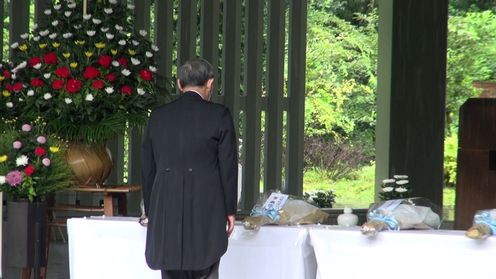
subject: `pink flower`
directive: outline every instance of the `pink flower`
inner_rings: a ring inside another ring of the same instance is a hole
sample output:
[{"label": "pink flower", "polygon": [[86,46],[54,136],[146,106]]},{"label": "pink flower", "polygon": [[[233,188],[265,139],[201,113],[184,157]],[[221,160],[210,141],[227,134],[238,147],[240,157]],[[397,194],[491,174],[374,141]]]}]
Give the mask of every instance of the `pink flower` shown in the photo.
[{"label": "pink flower", "polygon": [[42,158],[42,163],[45,167],[49,167],[51,164],[51,160],[48,158],[44,158],[43,160]]},{"label": "pink flower", "polygon": [[16,142],[13,142],[13,148],[16,149],[20,149],[22,146],[22,142],[18,141],[14,141]]},{"label": "pink flower", "polygon": [[41,144],[45,144],[47,139],[46,138],[45,136],[38,136],[37,138],[37,142]]},{"label": "pink flower", "polygon": [[32,128],[31,125],[27,124],[23,124],[25,125],[22,125],[22,131],[27,132],[31,131]]},{"label": "pink flower", "polygon": [[19,186],[21,184],[23,175],[22,174],[20,171],[16,170],[15,170],[8,173],[5,178],[6,178],[6,182],[13,187]]}]

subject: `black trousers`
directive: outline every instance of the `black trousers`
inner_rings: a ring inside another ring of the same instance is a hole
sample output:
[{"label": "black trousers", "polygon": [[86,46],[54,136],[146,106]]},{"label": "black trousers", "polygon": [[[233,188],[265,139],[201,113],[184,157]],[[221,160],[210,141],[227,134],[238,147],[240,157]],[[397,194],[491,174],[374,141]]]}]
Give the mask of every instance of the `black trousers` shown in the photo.
[{"label": "black trousers", "polygon": [[210,267],[206,269],[200,270],[191,271],[183,270],[163,270],[161,271],[162,275],[162,279],[218,279],[219,277],[218,268],[219,270],[219,261],[218,261]]}]

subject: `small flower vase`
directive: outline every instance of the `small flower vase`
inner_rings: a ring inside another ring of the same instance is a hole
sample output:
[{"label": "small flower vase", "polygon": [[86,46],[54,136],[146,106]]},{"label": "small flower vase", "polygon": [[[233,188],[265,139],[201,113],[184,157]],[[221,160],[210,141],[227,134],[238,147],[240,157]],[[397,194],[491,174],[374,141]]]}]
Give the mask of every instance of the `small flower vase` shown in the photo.
[{"label": "small flower vase", "polygon": [[347,207],[344,208],[344,213],[339,215],[337,219],[337,221],[338,225],[343,226],[349,227],[350,226],[356,226],[358,223],[358,216],[352,213],[352,209]]}]

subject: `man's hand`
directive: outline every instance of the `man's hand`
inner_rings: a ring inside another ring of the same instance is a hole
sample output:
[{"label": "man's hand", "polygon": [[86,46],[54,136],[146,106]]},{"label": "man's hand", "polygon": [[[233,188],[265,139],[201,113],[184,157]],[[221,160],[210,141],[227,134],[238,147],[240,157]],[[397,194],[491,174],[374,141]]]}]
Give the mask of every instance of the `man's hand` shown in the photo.
[{"label": "man's hand", "polygon": [[227,218],[227,226],[226,230],[228,237],[230,236],[234,229],[235,217],[235,215],[228,215]]}]

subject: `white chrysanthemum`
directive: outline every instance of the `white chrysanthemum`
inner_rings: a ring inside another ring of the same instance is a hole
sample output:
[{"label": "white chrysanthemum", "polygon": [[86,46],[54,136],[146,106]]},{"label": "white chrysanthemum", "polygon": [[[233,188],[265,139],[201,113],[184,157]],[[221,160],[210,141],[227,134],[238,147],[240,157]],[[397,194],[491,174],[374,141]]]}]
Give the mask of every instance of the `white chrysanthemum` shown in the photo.
[{"label": "white chrysanthemum", "polygon": [[94,98],[92,94],[87,94],[85,98],[86,101],[90,101],[90,102],[94,100]]},{"label": "white chrysanthemum", "polygon": [[48,31],[50,30],[42,30],[44,31],[40,31],[39,34],[43,37],[47,36],[50,32]]},{"label": "white chrysanthemum", "polygon": [[11,44],[11,48],[14,49],[18,48],[19,47],[19,43],[17,42],[15,42]]},{"label": "white chrysanthemum", "polygon": [[6,177],[2,175],[0,177],[0,185],[5,183],[6,181]]},{"label": "white chrysanthemum", "polygon": [[72,33],[68,32],[69,33],[64,33],[63,36],[63,38],[68,39],[72,37],[74,35]]},{"label": "white chrysanthemum", "polygon": [[38,27],[38,25],[39,24],[35,23],[32,28],[32,30],[36,30]]},{"label": "white chrysanthemum", "polygon": [[85,33],[87,33],[87,35],[91,37],[95,35],[96,33],[96,31],[94,30],[89,30]]},{"label": "white chrysanthemum", "polygon": [[20,101],[18,102],[23,102],[25,100],[22,98],[17,99]]},{"label": "white chrysanthemum", "polygon": [[78,25],[74,25],[74,27],[77,31],[78,30],[83,26],[79,24]]},{"label": "white chrysanthemum", "polygon": [[43,75],[45,79],[49,79],[51,77],[51,73],[46,73]]},{"label": "white chrysanthemum", "polygon": [[26,166],[29,162],[29,160],[27,156],[26,155],[22,155],[16,158],[16,166]]},{"label": "white chrysanthemum", "polygon": [[113,87],[106,87],[105,89],[106,93],[111,94],[115,91],[114,90]]},{"label": "white chrysanthemum", "polygon": [[135,40],[132,40],[132,44],[135,46],[138,46],[139,44],[139,42]]},{"label": "white chrysanthemum", "polygon": [[64,15],[69,18],[72,14],[72,11],[68,11],[64,12]]},{"label": "white chrysanthemum", "polygon": [[45,93],[43,97],[45,100],[48,100],[52,98],[52,95],[49,93]]},{"label": "white chrysanthemum", "polygon": [[158,46],[154,45],[151,46],[151,47],[153,51],[158,52],[159,50]]},{"label": "white chrysanthemum", "polygon": [[120,40],[119,39],[118,44],[122,46],[126,45],[126,41],[124,40]]},{"label": "white chrysanthemum", "polygon": [[123,27],[117,24],[116,23],[115,28],[116,30],[121,31],[123,30]]},{"label": "white chrysanthemum", "polygon": [[135,9],[135,5],[129,4],[128,3],[127,8],[131,10]]},{"label": "white chrysanthemum", "polygon": [[145,94],[145,90],[142,88],[137,88],[137,91],[138,95],[144,95]]},{"label": "white chrysanthemum", "polygon": [[157,68],[153,66],[149,66],[149,70],[154,73],[157,71]]},{"label": "white chrysanthemum", "polygon": [[23,39],[27,39],[29,36],[29,34],[28,33],[24,33],[19,36]]},{"label": "white chrysanthemum", "polygon": [[386,179],[382,180],[382,183],[385,184],[389,183],[393,183],[397,180],[393,179]]},{"label": "white chrysanthemum", "polygon": [[69,7],[67,8],[74,9],[76,7],[76,3],[72,3],[67,5]]},{"label": "white chrysanthemum", "polygon": [[107,27],[103,27],[102,26],[101,31],[105,33],[106,32],[110,29]]},{"label": "white chrysanthemum", "polygon": [[34,36],[33,39],[36,43],[37,42],[40,40],[40,36]]},{"label": "white chrysanthemum", "polygon": [[34,96],[34,91],[31,89],[27,91],[27,96]]},{"label": "white chrysanthemum", "polygon": [[59,21],[57,20],[55,20],[51,22],[52,26],[56,27],[57,25],[58,27]]},{"label": "white chrysanthemum", "polygon": [[25,68],[27,66],[27,62],[25,61],[22,62],[16,66],[13,70],[13,71],[17,71],[17,70]]},{"label": "white chrysanthemum", "polygon": [[149,58],[153,57],[153,55],[150,51],[146,51],[145,56]]},{"label": "white chrysanthemum", "polygon": [[39,70],[41,68],[42,64],[41,63],[37,63],[37,64],[33,66],[33,68]]},{"label": "white chrysanthemum", "polygon": [[91,14],[85,14],[87,15],[83,15],[83,19],[86,20],[87,20],[91,19]]},{"label": "white chrysanthemum", "polygon": [[114,5],[117,4],[117,0],[109,0],[109,3]]},{"label": "white chrysanthemum", "polygon": [[50,9],[46,9],[44,12],[45,15],[51,15],[52,11]]},{"label": "white chrysanthemum", "polygon": [[68,98],[65,98],[64,100],[66,104],[71,104],[72,103],[72,99]]},{"label": "white chrysanthemum", "polygon": [[408,191],[408,189],[403,187],[399,187],[394,190],[399,193],[403,193]]},{"label": "white chrysanthemum", "polygon": [[133,57],[131,57],[131,63],[136,66],[137,65],[141,64],[141,61]]},{"label": "white chrysanthemum", "polygon": [[55,39],[58,35],[57,33],[53,33],[49,35],[50,40],[51,39]]},{"label": "white chrysanthemum", "polygon": [[398,180],[400,181],[396,181],[396,184],[400,185],[404,185],[409,183],[409,181],[407,180]]},{"label": "white chrysanthemum", "polygon": [[390,192],[394,190],[394,188],[392,187],[386,187],[382,188],[382,191],[385,192]]},{"label": "white chrysanthemum", "polygon": [[13,108],[13,103],[11,102],[7,102],[6,105],[8,108]]},{"label": "white chrysanthemum", "polygon": [[102,21],[99,19],[93,18],[92,20],[95,25],[97,25],[101,23]]},{"label": "white chrysanthemum", "polygon": [[60,4],[57,4],[53,6],[54,10],[60,10],[61,6]]},{"label": "white chrysanthemum", "polygon": [[114,67],[118,67],[120,65],[119,62],[114,60],[113,62],[112,60],[112,64]]},{"label": "white chrysanthemum", "polygon": [[398,180],[407,179],[408,179],[408,175],[394,175],[393,177]]},{"label": "white chrysanthemum", "polygon": [[110,33],[106,33],[106,38],[110,40],[114,38],[114,34]]},{"label": "white chrysanthemum", "polygon": [[143,30],[139,30],[139,34],[144,37],[145,36],[149,33],[147,31],[142,29]]},{"label": "white chrysanthemum", "polygon": [[14,69],[12,74],[11,77],[14,81],[15,80],[17,79],[16,72],[18,69]]},{"label": "white chrysanthemum", "polygon": [[104,8],[104,12],[107,14],[112,14],[113,12],[112,8]]},{"label": "white chrysanthemum", "polygon": [[126,76],[126,77],[130,75],[131,73],[128,69],[124,69],[120,72],[125,76]]}]

